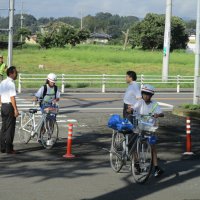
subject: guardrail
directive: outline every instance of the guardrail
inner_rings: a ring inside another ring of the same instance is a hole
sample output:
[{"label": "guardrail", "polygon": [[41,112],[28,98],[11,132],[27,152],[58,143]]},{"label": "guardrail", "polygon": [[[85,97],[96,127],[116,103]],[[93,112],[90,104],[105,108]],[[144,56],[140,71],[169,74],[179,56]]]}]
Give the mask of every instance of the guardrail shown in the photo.
[{"label": "guardrail", "polygon": [[[78,75],[61,74],[57,75],[57,82],[61,84],[61,92],[64,93],[65,89],[65,84],[70,83],[75,83],[79,82],[84,83],[92,83],[99,84],[101,85],[102,93],[106,93],[106,85],[109,84],[125,84],[125,76],[123,75],[109,75],[105,74],[99,75]],[[146,75],[140,74],[142,75],[138,75],[138,77],[137,82],[141,84],[141,85],[146,84],[160,84],[158,85],[167,84],[171,84],[175,85],[178,94],[180,91],[181,85],[186,84],[194,84],[194,76],[183,76],[179,75],[175,76],[169,76],[167,82],[162,81],[162,77],[157,75]],[[18,79],[18,92],[21,93],[23,84],[28,83],[35,83],[37,82],[42,84],[48,75],[44,74],[19,74]]]}]

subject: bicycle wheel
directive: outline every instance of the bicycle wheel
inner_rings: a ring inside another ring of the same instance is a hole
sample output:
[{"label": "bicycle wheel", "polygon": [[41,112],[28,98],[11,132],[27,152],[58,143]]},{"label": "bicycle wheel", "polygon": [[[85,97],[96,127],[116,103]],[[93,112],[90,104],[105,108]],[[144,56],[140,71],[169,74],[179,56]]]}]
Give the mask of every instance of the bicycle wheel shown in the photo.
[{"label": "bicycle wheel", "polygon": [[58,131],[59,133],[58,125],[55,119],[47,119],[45,123],[41,128],[40,132],[41,138],[41,142],[44,147],[44,148],[49,149],[50,149],[54,146],[58,139]]},{"label": "bicycle wheel", "polygon": [[21,143],[25,143],[26,144],[30,141],[31,137],[31,133],[33,128],[33,121],[31,120],[31,116],[29,112],[22,112],[20,117],[19,122],[18,130],[19,140]]},{"label": "bicycle wheel", "polygon": [[152,151],[151,146],[146,138],[144,138],[140,137],[137,142],[137,147],[135,151],[133,152],[132,157],[132,162],[131,166],[132,170],[132,174],[136,182],[141,184],[145,183],[148,179],[151,173],[152,169],[153,162],[152,161]]},{"label": "bicycle wheel", "polygon": [[123,141],[125,140],[124,135],[118,132],[114,132],[112,138],[111,148],[110,153],[110,159],[111,169],[112,167],[113,171],[118,172],[122,169],[123,165],[122,154],[123,156]]}]

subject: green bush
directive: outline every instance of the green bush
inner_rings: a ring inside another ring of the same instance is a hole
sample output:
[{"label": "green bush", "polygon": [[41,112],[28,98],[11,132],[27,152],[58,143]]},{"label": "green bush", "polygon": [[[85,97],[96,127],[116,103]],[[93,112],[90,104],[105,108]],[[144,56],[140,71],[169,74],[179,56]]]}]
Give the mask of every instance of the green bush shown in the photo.
[{"label": "green bush", "polygon": [[89,83],[77,83],[77,88],[84,88],[89,87]]},{"label": "green bush", "polygon": [[65,88],[71,88],[73,86],[71,84],[67,83],[65,84]]},{"label": "green bush", "polygon": [[185,109],[194,110],[200,110],[200,105],[198,104],[183,104],[181,107]]}]

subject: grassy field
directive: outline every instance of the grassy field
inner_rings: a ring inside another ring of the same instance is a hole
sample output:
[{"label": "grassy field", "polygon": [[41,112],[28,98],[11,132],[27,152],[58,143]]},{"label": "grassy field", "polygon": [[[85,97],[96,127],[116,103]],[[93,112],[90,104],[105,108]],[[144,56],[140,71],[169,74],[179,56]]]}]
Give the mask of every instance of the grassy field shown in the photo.
[{"label": "grassy field", "polygon": [[[80,45],[72,49],[67,48],[63,49],[51,49],[47,50],[39,49],[36,47],[20,49],[14,49],[13,64],[16,65],[21,73],[48,73],[50,72],[70,74],[124,74],[128,70],[135,70],[138,74],[153,75],[161,75],[162,67],[162,51],[151,51],[133,50],[129,48],[125,51],[122,50],[122,47],[116,46],[106,46],[84,45]],[[194,54],[189,54],[182,51],[176,51],[171,54],[169,75],[194,75]],[[39,64],[45,65],[45,70],[38,69]],[[4,55],[6,60],[7,51],[4,50],[0,52]]]}]

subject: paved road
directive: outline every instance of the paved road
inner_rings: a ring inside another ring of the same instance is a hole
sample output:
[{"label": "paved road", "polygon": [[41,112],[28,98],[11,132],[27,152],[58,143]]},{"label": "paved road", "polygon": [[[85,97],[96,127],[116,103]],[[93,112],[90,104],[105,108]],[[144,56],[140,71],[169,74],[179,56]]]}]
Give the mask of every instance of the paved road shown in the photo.
[{"label": "paved road", "polygon": [[[199,199],[200,171],[199,153],[200,137],[199,135],[200,123],[196,121],[192,121],[193,145],[193,151],[197,154],[191,158],[181,157],[185,149],[185,119],[171,115],[170,112],[165,112],[166,117],[160,121],[159,138],[158,148],[160,163],[165,172],[162,178],[158,179],[151,177],[149,181],[146,185],[137,185],[133,180],[130,173],[127,168],[123,169],[122,173],[116,174],[110,169],[109,162],[109,154],[103,149],[108,149],[110,145],[111,135],[111,130],[106,127],[107,120],[111,113],[121,113],[121,94],[67,94],[62,97],[61,108],[61,114],[58,118],[60,126],[60,140],[55,148],[51,150],[44,150],[39,144],[32,142],[27,145],[20,144],[16,134],[15,141],[15,147],[20,153],[14,156],[10,156],[0,153],[0,200],[52,200],[56,199],[63,200],[112,200],[155,199],[173,199],[177,200],[188,199]],[[74,130],[73,148],[73,152],[77,157],[73,160],[67,160],[62,157],[66,149],[66,120],[71,119],[77,119],[79,123]],[[174,105],[184,102],[192,102],[192,94],[158,94],[155,96],[159,102]],[[17,100],[20,110],[25,110],[31,106],[30,95],[20,95]],[[163,105],[163,108],[171,109],[169,106]]]},{"label": "paved road", "polygon": [[[62,95],[60,106],[61,106],[61,111],[80,111],[91,110],[89,111],[96,110],[101,110],[102,113],[103,111],[104,110],[120,110],[122,106],[122,102],[123,94],[119,93],[120,94],[112,93],[104,93],[106,94],[98,93],[68,93]],[[193,97],[192,93],[176,93],[172,92],[174,93],[159,93],[155,94],[154,98],[159,102],[160,102],[164,110],[170,110],[173,106],[185,103],[192,103],[192,97]],[[31,97],[30,98],[31,94],[22,94],[21,93],[20,98],[24,99],[24,101],[30,101]],[[27,107],[26,105],[24,109]]]}]

